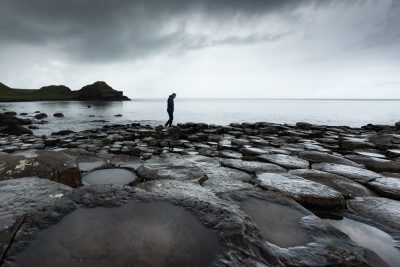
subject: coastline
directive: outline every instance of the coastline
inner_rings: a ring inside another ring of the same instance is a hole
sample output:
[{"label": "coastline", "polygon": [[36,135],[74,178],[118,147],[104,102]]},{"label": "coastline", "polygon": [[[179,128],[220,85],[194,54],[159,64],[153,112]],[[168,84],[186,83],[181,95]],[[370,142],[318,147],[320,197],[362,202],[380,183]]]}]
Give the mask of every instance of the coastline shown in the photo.
[{"label": "coastline", "polygon": [[[361,128],[315,125],[303,122],[292,125],[262,122],[256,123],[234,123],[224,126],[188,122],[166,129],[161,126],[152,127],[137,123],[106,125],[100,128],[76,132],[66,131],[56,132],[49,136],[36,136],[29,134],[18,136],[0,134],[0,194],[15,196],[4,200],[6,204],[0,212],[11,224],[7,229],[0,229],[0,246],[10,247],[4,259],[10,263],[20,252],[17,248],[24,247],[39,233],[48,233],[47,227],[76,214],[73,210],[86,211],[86,207],[107,207],[116,217],[125,216],[132,220],[150,212],[146,205],[135,206],[139,215],[119,214],[117,209],[127,207],[133,203],[156,203],[152,211],[162,209],[157,203],[170,203],[194,217],[194,223],[204,223],[212,231],[210,238],[216,242],[211,253],[213,262],[220,263],[221,257],[228,257],[226,251],[240,252],[238,258],[229,258],[228,262],[233,265],[254,258],[247,266],[263,264],[286,266],[292,262],[305,261],[324,266],[352,264],[370,264],[371,251],[363,249],[366,244],[356,242],[345,235],[338,235],[337,230],[328,224],[334,217],[337,224],[344,218],[353,220],[372,231],[383,231],[394,240],[400,240],[400,230],[397,226],[400,216],[400,125],[368,125]],[[11,229],[20,228],[20,216],[26,217],[22,227],[27,234],[8,239]],[[393,252],[390,259],[374,250],[376,261],[382,266],[400,255]],[[28,251],[46,247],[46,241],[28,247]],[[79,225],[90,232],[91,219]],[[119,224],[118,219],[112,229],[123,230],[126,224]],[[297,247],[291,255],[284,253],[286,247]],[[146,235],[151,233],[151,227],[139,231]],[[109,226],[104,225],[95,230],[101,232]],[[388,248],[396,250],[389,241],[385,241]],[[266,253],[256,257],[254,250]],[[111,215],[105,215],[100,221],[108,220]],[[158,223],[166,219],[155,216]],[[181,242],[186,245],[189,239],[184,238]],[[45,207],[42,212],[35,207]],[[320,256],[313,257],[316,250]],[[27,203],[34,203],[34,209]]]}]

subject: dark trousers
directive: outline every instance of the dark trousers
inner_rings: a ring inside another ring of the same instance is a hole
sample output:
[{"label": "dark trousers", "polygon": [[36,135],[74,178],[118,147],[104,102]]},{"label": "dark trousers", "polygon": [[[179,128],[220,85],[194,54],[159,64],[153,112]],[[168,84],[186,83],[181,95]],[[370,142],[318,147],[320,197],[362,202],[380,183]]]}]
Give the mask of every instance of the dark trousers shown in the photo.
[{"label": "dark trousers", "polygon": [[165,126],[170,126],[170,127],[172,126],[173,118],[173,111],[169,111],[167,110],[169,116],[169,120],[166,122]]}]

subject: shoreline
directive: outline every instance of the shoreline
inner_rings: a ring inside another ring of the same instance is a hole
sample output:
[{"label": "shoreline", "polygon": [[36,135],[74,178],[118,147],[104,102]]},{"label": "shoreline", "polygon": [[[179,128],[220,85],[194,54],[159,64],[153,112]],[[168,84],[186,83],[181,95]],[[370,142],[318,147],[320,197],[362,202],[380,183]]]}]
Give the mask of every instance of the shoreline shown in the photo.
[{"label": "shoreline", "polygon": [[[91,232],[93,221],[106,222],[113,216],[112,226],[104,223],[91,234],[97,240],[109,240],[110,232],[121,231],[125,234],[126,220],[133,224],[138,220],[149,223],[153,221],[165,229],[165,217],[158,217],[165,208],[158,203],[172,204],[171,212],[182,212],[181,218],[194,220],[189,225],[199,225],[210,231],[210,237],[215,243],[209,259],[217,265],[221,263],[242,266],[286,266],[303,260],[313,266],[332,266],[367,265],[383,266],[399,261],[400,253],[392,240],[400,240],[400,136],[400,125],[369,125],[362,128],[353,128],[346,126],[323,126],[300,122],[295,125],[267,123],[231,123],[228,127],[188,122],[166,129],[161,126],[151,127],[136,123],[105,126],[101,128],[75,132],[62,131],[50,136],[23,135],[19,136],[0,134],[0,196],[4,194],[4,208],[0,210],[0,216],[8,222],[7,228],[0,228],[0,248],[9,247],[4,256],[6,262],[13,263],[16,257],[25,257],[20,248],[26,248],[35,255],[46,249],[46,241],[32,241],[38,233],[46,236],[50,231],[69,232],[69,219],[81,213],[82,220],[78,231]],[[354,230],[365,229],[364,236],[384,231],[387,240],[354,240],[338,231],[345,231],[347,226]],[[150,223],[147,228],[137,231],[146,236],[155,232]],[[375,242],[382,242],[389,254],[376,249]],[[60,242],[75,246],[77,242],[68,243],[69,237],[60,235]],[[182,226],[192,236],[202,231]],[[135,212],[118,212],[131,206],[135,203]],[[184,247],[192,241],[184,237],[180,242]],[[230,258],[226,251],[238,253],[238,257]],[[88,214],[90,210],[101,211],[106,214]],[[178,223],[175,217],[171,217],[169,226]],[[295,248],[292,254],[286,253],[287,248]],[[172,237],[176,230],[166,229]],[[101,244],[98,249],[102,250],[108,244]],[[342,224],[352,222],[357,224],[348,226]],[[58,230],[59,224],[68,228]],[[155,211],[152,218],[145,217]],[[14,234],[24,230],[24,235]],[[261,256],[254,251],[264,251]],[[155,241],[162,237],[154,235]],[[312,257],[317,252],[320,257]]]}]

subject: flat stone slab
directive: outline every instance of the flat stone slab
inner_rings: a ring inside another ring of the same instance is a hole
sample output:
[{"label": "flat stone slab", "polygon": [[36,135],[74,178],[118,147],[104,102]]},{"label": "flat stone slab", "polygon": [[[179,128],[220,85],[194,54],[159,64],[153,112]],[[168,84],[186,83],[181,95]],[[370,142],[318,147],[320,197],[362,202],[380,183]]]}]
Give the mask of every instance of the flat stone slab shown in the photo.
[{"label": "flat stone slab", "polygon": [[313,241],[313,240],[310,234],[301,224],[301,218],[308,215],[303,210],[276,203],[264,201],[256,198],[251,198],[244,201],[240,204],[241,209],[252,218],[260,229],[262,235],[265,240],[280,247],[285,248],[299,246],[304,246]]},{"label": "flat stone slab", "polygon": [[122,185],[138,182],[138,178],[135,173],[133,173],[127,170],[123,169],[113,168],[115,169],[104,169],[93,171],[84,176],[83,176],[82,180],[85,185],[105,184]]},{"label": "flat stone slab", "polygon": [[235,190],[244,189],[252,189],[255,187],[248,182],[253,178],[251,175],[245,172],[238,170],[221,166],[221,160],[217,158],[211,158],[203,156],[197,155],[193,156],[189,155],[184,158],[193,163],[200,168],[207,177],[207,180],[201,185],[205,188],[215,193],[217,193]]},{"label": "flat stone slab", "polygon": [[260,155],[258,158],[263,161],[279,165],[287,169],[301,169],[308,168],[309,164],[309,162],[308,161],[295,156],[293,156],[282,154],[267,154],[263,155]]},{"label": "flat stone slab", "polygon": [[347,205],[350,210],[368,219],[377,223],[382,224],[398,231],[400,231],[400,202],[396,200],[389,199],[378,197],[366,197],[362,198],[359,198],[347,201]]},{"label": "flat stone slab", "polygon": [[373,157],[369,157],[361,155],[349,155],[345,157],[347,158],[361,164],[365,165],[366,168],[373,171],[380,172],[387,172],[400,173],[400,163],[398,162],[385,159],[377,158]]},{"label": "flat stone slab", "polygon": [[204,172],[197,166],[193,163],[187,160],[182,156],[169,156],[164,158],[153,158],[144,164],[137,168],[137,173],[140,178],[147,180],[152,180],[167,179],[185,181],[194,181],[200,183],[204,182],[207,178]]},{"label": "flat stone slab", "polygon": [[239,204],[241,210],[255,222],[263,239],[270,244],[273,249],[285,266],[319,266],[323,267],[334,266],[367,266],[369,252],[353,244],[345,234],[339,232],[294,201],[275,192],[241,190],[219,194],[221,198],[235,202]]},{"label": "flat stone slab", "polygon": [[377,178],[383,177],[379,174],[372,171],[361,168],[350,166],[338,164],[326,163],[318,163],[316,164],[312,164],[312,169],[318,170],[335,174],[348,178],[362,184],[365,184]]},{"label": "flat stone slab", "polygon": [[251,181],[266,190],[275,191],[292,198],[302,204],[307,206],[335,208],[339,207],[340,208],[344,207],[345,203],[343,195],[330,187],[319,183],[314,182],[292,174],[261,173],[257,175],[256,179]]},{"label": "flat stone slab", "polygon": [[66,216],[58,224],[40,232],[27,248],[16,257],[16,266],[22,266],[28,262],[31,266],[63,266],[80,265],[83,260],[86,267],[127,266],[211,266],[220,249],[220,243],[215,233],[211,230],[206,228],[190,213],[183,208],[164,202],[155,202],[145,203],[133,201],[117,208],[79,208]]},{"label": "flat stone slab", "polygon": [[331,163],[347,165],[351,166],[360,167],[360,164],[358,164],[348,159],[338,156],[326,153],[314,151],[303,151],[298,154],[300,158],[304,159],[312,163]]},{"label": "flat stone slab", "polygon": [[225,167],[202,167],[203,172],[207,175],[207,179],[202,185],[206,188],[216,193],[230,191],[234,190],[254,188],[254,186],[248,182],[253,178],[250,174],[245,172]]},{"label": "flat stone slab", "polygon": [[382,178],[378,178],[368,183],[367,182],[367,186],[371,188],[374,191],[381,196],[393,199],[400,200],[400,178],[389,177],[386,177]]},{"label": "flat stone slab", "polygon": [[236,205],[229,205],[210,191],[194,183],[171,180],[158,180],[141,183],[138,188],[106,185],[86,186],[78,188],[61,198],[57,204],[44,209],[38,210],[21,225],[4,258],[4,266],[90,266],[102,267],[107,266],[276,266],[284,266],[260,235],[256,235],[257,228]]},{"label": "flat stone slab", "polygon": [[370,190],[366,187],[350,179],[334,174],[320,171],[316,170],[304,169],[291,170],[290,173],[318,183],[323,184],[332,188],[341,193],[346,199],[350,198],[359,197],[372,196],[376,196],[375,193]]},{"label": "flat stone slab", "polygon": [[286,172],[286,169],[283,168],[275,164],[262,162],[252,161],[245,161],[238,159],[225,159],[220,163],[224,166],[240,170],[245,171],[249,173],[268,172],[272,172],[277,173],[282,172]]},{"label": "flat stone slab", "polygon": [[18,217],[27,213],[35,210],[40,206],[52,203],[59,198],[71,190],[72,188],[46,179],[42,179],[35,177],[28,177],[26,178],[22,178],[5,180],[0,182],[0,231],[11,227]]},{"label": "flat stone slab", "polygon": [[0,156],[0,180],[20,178],[21,177],[38,177],[51,180],[57,182],[73,187],[76,187],[82,185],[81,180],[81,174],[77,163],[74,157],[62,152],[58,152],[45,150],[28,150],[30,151],[17,152],[17,153]]},{"label": "flat stone slab", "polygon": [[223,158],[240,159],[241,159],[243,155],[240,153],[235,151],[227,150],[222,150],[224,151],[220,151],[219,156]]},{"label": "flat stone slab", "polygon": [[323,220],[349,236],[350,239],[360,246],[369,249],[376,254],[372,257],[368,259],[369,266],[396,267],[400,261],[400,252],[397,247],[397,242],[387,233],[373,226],[354,220],[344,217],[340,217],[336,219],[325,219]]}]

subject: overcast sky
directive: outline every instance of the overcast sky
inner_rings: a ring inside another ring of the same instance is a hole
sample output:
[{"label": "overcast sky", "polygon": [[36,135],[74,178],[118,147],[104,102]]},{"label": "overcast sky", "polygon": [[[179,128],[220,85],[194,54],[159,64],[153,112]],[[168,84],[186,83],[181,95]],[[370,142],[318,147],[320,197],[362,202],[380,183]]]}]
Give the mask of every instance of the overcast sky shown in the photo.
[{"label": "overcast sky", "polygon": [[164,97],[173,91],[180,97],[313,98],[400,98],[400,0],[206,0],[202,1],[172,0],[70,0],[66,1],[44,0],[0,0],[0,82],[14,88],[36,88],[52,84],[64,84],[74,90],[98,80],[104,81],[132,98],[151,97]]}]

